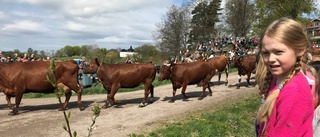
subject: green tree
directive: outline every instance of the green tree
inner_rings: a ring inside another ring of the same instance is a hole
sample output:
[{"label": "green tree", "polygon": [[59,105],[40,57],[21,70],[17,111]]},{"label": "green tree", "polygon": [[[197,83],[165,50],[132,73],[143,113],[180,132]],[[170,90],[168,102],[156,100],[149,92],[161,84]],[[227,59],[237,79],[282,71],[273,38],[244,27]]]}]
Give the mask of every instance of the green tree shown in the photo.
[{"label": "green tree", "polygon": [[89,51],[89,46],[87,45],[82,45],[81,48],[81,55],[83,56],[87,56],[87,55]]},{"label": "green tree", "polygon": [[[60,49],[56,51],[55,56],[59,58],[63,57],[65,55],[63,49]],[[44,57],[44,56],[43,55],[43,57]]]},{"label": "green tree", "polygon": [[160,50],[158,50],[155,46],[147,44],[145,44],[141,46],[135,48],[134,51],[138,53],[138,55],[136,55],[135,59],[138,59],[138,62],[150,62],[150,61],[154,62],[158,62],[161,58],[161,54]]},{"label": "green tree", "polygon": [[34,50],[32,54],[35,54],[33,55],[38,56],[38,50]]},{"label": "green tree", "polygon": [[250,0],[227,0],[226,3],[225,7],[226,15],[226,22],[228,25],[229,31],[232,32],[233,36],[238,37],[246,37],[249,32],[253,21],[254,15],[254,3],[251,3]]},{"label": "green tree", "polygon": [[66,45],[63,49],[64,53],[69,57],[73,56],[74,54],[73,47],[69,45]]},{"label": "green tree", "polygon": [[195,50],[195,46],[199,44],[208,44],[216,34],[215,26],[216,22],[220,22],[218,16],[222,14],[219,11],[223,10],[220,8],[221,0],[212,0],[210,1],[202,1],[195,6],[191,13],[192,14],[191,29],[189,37],[190,35],[190,40],[189,42],[193,47]]},{"label": "green tree", "polygon": [[113,64],[117,62],[120,56],[120,53],[116,51],[109,51],[105,56],[105,61],[101,61],[103,62],[111,64]]},{"label": "green tree", "polygon": [[34,53],[32,52],[34,51],[30,46],[27,50],[28,56],[29,56]]},{"label": "green tree", "polygon": [[40,53],[41,56],[44,57],[45,57],[45,51],[43,50],[41,50]]},{"label": "green tree", "polygon": [[289,17],[296,20],[300,18],[301,18],[303,13],[308,14],[309,14],[316,10],[315,5],[315,0],[255,0],[256,7],[255,8],[256,13],[254,25],[254,32],[257,32],[259,35],[263,29],[273,21],[280,18],[281,17]]},{"label": "green tree", "polygon": [[20,55],[21,53],[19,49],[18,49],[14,49],[13,52],[18,54],[18,56],[22,56]]},{"label": "green tree", "polygon": [[80,46],[74,46],[73,49],[73,56],[80,56],[81,54],[81,50]]}]

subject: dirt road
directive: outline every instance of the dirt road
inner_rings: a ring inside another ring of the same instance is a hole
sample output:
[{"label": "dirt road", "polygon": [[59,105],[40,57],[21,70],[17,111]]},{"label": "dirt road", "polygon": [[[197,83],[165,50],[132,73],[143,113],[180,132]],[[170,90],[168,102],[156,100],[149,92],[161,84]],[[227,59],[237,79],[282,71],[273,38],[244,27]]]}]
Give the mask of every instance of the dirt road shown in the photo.
[{"label": "dirt road", "polygon": [[[181,93],[181,89],[178,90],[175,103],[167,103],[172,95],[172,88],[171,84],[157,87],[155,89],[155,99],[154,103],[150,104],[143,108],[138,108],[138,106],[142,100],[143,94],[143,90],[127,93],[117,93],[115,97],[116,99],[121,101],[119,104],[106,109],[102,109],[100,116],[97,118],[92,137],[124,137],[132,133],[147,132],[164,123],[168,123],[172,122],[183,115],[187,115],[195,111],[211,107],[225,100],[231,100],[234,98],[257,93],[257,87],[245,87],[244,77],[242,79],[243,83],[240,89],[236,89],[237,77],[237,73],[231,73],[229,76],[229,83],[227,87],[223,84],[217,86],[217,75],[212,80],[215,85],[210,87],[213,91],[213,96],[208,96],[201,100],[197,99],[201,92],[202,88],[195,85],[188,86],[186,92],[190,98],[184,101]],[[7,108],[5,98],[2,92],[0,94],[0,136],[7,137],[67,137],[68,135],[66,131],[64,131],[62,127],[65,122],[62,112],[57,110],[59,106],[57,98],[28,99],[22,99],[22,102],[20,106],[20,114],[15,116],[8,116],[8,112],[12,111]],[[76,97],[72,96],[68,106],[71,113],[70,124],[72,131],[77,131],[79,137],[87,136],[89,125],[93,122],[91,121],[92,115],[91,106],[96,103],[103,105],[106,98],[106,94],[101,95],[86,95],[82,97],[83,105],[87,108],[83,111],[79,111],[76,104]],[[224,73],[222,76],[222,80],[226,79]],[[254,83],[254,79],[250,80]],[[208,94],[208,89],[205,93]],[[14,97],[11,101],[14,102]]]}]

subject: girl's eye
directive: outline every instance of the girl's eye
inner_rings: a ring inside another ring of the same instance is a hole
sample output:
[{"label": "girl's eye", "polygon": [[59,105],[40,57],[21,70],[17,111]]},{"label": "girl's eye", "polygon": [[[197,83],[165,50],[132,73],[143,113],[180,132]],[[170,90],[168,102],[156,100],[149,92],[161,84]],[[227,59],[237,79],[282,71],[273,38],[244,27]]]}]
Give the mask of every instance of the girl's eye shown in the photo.
[{"label": "girl's eye", "polygon": [[283,53],[283,51],[276,51],[277,56],[278,55]]},{"label": "girl's eye", "polygon": [[263,52],[260,54],[265,55],[269,55],[269,52]]}]

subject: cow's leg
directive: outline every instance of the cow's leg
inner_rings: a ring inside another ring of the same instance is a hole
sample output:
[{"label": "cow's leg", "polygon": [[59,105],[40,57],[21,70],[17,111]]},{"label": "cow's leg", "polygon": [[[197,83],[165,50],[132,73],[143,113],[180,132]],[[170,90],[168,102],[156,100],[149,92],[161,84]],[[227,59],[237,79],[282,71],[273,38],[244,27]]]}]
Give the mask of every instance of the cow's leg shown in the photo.
[{"label": "cow's leg", "polygon": [[152,103],[154,99],[154,87],[151,83],[150,90],[150,92],[151,96],[149,102],[150,103]]},{"label": "cow's leg", "polygon": [[210,82],[209,81],[211,80],[208,80],[208,81],[206,85],[209,91],[209,96],[212,96],[212,91],[210,87]]},{"label": "cow's leg", "polygon": [[11,101],[11,96],[10,95],[6,95],[7,105],[9,109],[13,109],[13,107]]},{"label": "cow's leg", "polygon": [[[83,107],[81,102],[82,92],[83,89],[81,88],[79,88],[77,92],[77,104],[80,111],[84,110],[86,108]],[[71,92],[70,91],[70,93],[71,93]],[[69,97],[69,99],[70,99],[70,98]]]},{"label": "cow's leg", "polygon": [[82,88],[80,88],[77,84],[69,83],[71,82],[67,83],[66,84],[65,86],[74,91],[77,93],[77,104],[80,111],[84,110],[84,106],[83,108],[81,101],[82,93]]},{"label": "cow's leg", "polygon": [[[187,84],[185,82],[182,87],[181,92],[185,99],[188,99],[188,97],[185,93],[187,86]],[[203,81],[202,81],[203,83],[205,82]]]},{"label": "cow's leg", "polygon": [[105,108],[107,108],[109,105],[109,103],[111,107],[110,99],[111,101],[112,99],[113,104],[117,104],[118,103],[117,99],[116,101],[114,97],[116,93],[120,87],[121,86],[112,86],[111,91],[108,95],[107,93],[107,98],[106,103],[104,107]]},{"label": "cow's leg", "polygon": [[23,91],[16,91],[15,94],[16,92],[15,97],[15,107],[13,107],[12,112],[8,114],[11,115],[17,115],[19,110],[17,109],[19,109],[19,105],[20,105],[23,94]]},{"label": "cow's leg", "polygon": [[229,84],[228,83],[228,79],[229,69],[227,66],[225,71],[226,75],[226,81],[225,85]]},{"label": "cow's leg", "polygon": [[[145,90],[144,94],[144,98],[140,105],[138,106],[140,107],[144,107],[147,100],[148,95],[149,96],[151,89],[151,84],[152,86],[151,82],[145,82],[144,87],[144,92]],[[153,96],[152,94],[151,96]]]},{"label": "cow's leg", "polygon": [[212,90],[210,88],[208,80],[203,80],[204,82],[203,83],[203,87],[202,85],[203,89],[203,90],[200,96],[199,98],[198,96],[198,100],[202,100],[205,96],[204,94],[207,87],[209,90],[209,95],[212,96]]},{"label": "cow's leg", "polygon": [[177,88],[173,87],[173,95],[171,99],[170,98],[169,103],[174,103],[175,99],[175,96]]},{"label": "cow's leg", "polygon": [[59,110],[60,111],[66,110],[67,105],[69,101],[72,94],[72,93],[70,90],[69,92],[65,92],[65,101]]},{"label": "cow's leg", "polygon": [[247,76],[247,80],[246,78],[248,85],[247,86],[251,85],[250,81],[251,73],[248,73]]},{"label": "cow's leg", "polygon": [[221,76],[221,72],[218,72],[218,85],[220,85]]},{"label": "cow's leg", "polygon": [[241,76],[242,75],[238,74],[238,80],[237,89],[241,88],[240,87],[241,80]]}]

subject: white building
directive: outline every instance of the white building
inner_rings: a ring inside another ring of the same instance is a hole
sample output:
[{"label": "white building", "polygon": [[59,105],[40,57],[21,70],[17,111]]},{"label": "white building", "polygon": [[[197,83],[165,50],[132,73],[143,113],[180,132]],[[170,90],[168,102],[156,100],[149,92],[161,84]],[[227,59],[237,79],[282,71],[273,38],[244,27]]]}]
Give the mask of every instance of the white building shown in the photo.
[{"label": "white building", "polygon": [[132,46],[130,46],[130,48],[128,50],[124,49],[123,48],[120,52],[120,57],[124,57],[131,56],[138,54],[139,53],[134,52],[134,49],[133,51]]}]

